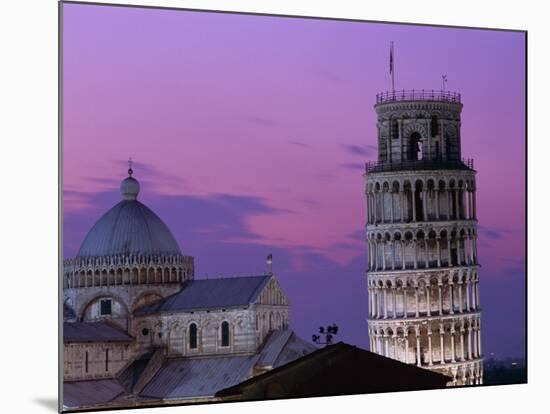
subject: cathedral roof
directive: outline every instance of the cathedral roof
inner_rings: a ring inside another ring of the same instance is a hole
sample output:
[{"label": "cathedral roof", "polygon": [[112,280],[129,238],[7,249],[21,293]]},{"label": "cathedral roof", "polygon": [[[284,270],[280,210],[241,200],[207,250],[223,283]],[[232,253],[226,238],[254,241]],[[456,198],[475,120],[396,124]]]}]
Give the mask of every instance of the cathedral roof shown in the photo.
[{"label": "cathedral roof", "polygon": [[199,358],[183,358],[166,360],[159,371],[140,393],[140,397],[147,397],[157,399],[175,399],[195,397],[207,397],[212,396],[219,390],[236,385],[245,379],[250,373],[258,358],[257,354],[248,356],[219,356]]},{"label": "cathedral roof", "polygon": [[259,366],[276,368],[293,360],[299,358],[317,350],[317,347],[305,341],[299,337],[290,329],[278,329],[270,332],[260,352],[257,364]]},{"label": "cathedral roof", "polygon": [[162,300],[138,309],[135,314],[144,314],[162,312],[170,312],[184,310],[221,308],[241,306],[245,306],[254,302],[272,276],[270,275],[265,275],[261,276],[254,276],[212,279],[190,280],[185,283],[179,292]]},{"label": "cathedral roof", "polygon": [[130,168],[128,177],[122,181],[121,186],[122,200],[103,215],[94,225],[85,238],[76,257],[91,257],[125,255],[142,255],[146,256],[153,255],[162,256],[181,255],[181,251],[177,242],[166,224],[149,208],[137,200],[140,187],[139,182],[132,176],[132,171]]},{"label": "cathedral roof", "polygon": [[129,342],[134,339],[126,333],[104,322],[65,322],[63,325],[63,342]]}]

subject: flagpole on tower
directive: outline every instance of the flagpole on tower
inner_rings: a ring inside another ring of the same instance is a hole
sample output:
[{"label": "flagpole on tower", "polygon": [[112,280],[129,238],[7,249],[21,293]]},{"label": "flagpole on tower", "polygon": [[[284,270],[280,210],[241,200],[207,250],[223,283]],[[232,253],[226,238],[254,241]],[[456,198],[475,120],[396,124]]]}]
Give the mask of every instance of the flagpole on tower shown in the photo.
[{"label": "flagpole on tower", "polygon": [[394,75],[395,71],[394,64],[394,48],[393,41],[391,41],[390,46],[390,72],[392,79],[392,93],[395,94],[394,81]]}]

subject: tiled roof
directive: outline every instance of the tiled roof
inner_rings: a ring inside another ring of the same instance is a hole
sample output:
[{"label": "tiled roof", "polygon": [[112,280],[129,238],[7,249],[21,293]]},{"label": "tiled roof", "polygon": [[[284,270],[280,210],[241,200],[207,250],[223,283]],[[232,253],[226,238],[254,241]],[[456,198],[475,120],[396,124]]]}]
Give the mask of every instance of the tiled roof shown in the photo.
[{"label": "tiled roof", "polygon": [[128,342],[133,341],[133,338],[123,331],[104,322],[65,322],[63,325],[63,340],[65,343],[70,342]]},{"label": "tiled roof", "polygon": [[169,312],[185,310],[221,308],[229,307],[244,306],[254,302],[271,277],[270,275],[264,275],[262,276],[236,277],[230,278],[208,279],[192,280],[185,283],[181,291],[155,303],[143,307],[134,312],[137,314],[144,314],[162,312]]},{"label": "tiled roof", "polygon": [[270,333],[266,341],[259,354],[259,359],[256,365],[267,367],[278,367],[317,350],[315,346],[301,339],[291,330],[275,330]]},{"label": "tiled roof", "polygon": [[102,380],[92,380],[80,381],[64,382],[63,387],[63,406],[71,408],[90,406],[112,402],[128,394],[123,386],[115,379],[104,379]]},{"label": "tiled roof", "polygon": [[223,356],[173,359],[167,360],[156,375],[143,389],[140,394],[141,397],[164,399],[182,399],[194,397],[204,397],[213,396],[217,391],[237,384],[246,379],[258,359],[257,355],[251,356]]}]

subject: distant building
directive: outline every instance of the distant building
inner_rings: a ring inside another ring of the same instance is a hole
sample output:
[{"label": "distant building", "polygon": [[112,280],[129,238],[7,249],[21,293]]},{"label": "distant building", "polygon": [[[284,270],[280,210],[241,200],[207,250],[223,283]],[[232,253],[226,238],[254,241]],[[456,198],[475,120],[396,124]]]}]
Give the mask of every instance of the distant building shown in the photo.
[{"label": "distant building", "polygon": [[479,265],[477,251],[476,176],[472,160],[461,160],[461,99],[459,94],[441,91],[394,91],[378,95],[375,107],[377,115],[378,160],[366,165],[366,196],[368,207],[367,233],[368,249],[369,333],[371,350],[382,355],[452,376],[454,385],[482,384],[483,362],[481,347],[481,311],[479,301]]},{"label": "distant building", "polygon": [[63,398],[65,410],[75,409],[151,405],[213,400],[216,392],[314,351],[315,347],[296,336],[289,328],[290,312],[288,299],[274,275],[268,274],[258,276],[195,280],[193,257],[183,255],[170,230],[154,212],[137,200],[140,186],[131,169],[121,185],[122,200],[101,217],[86,236],[76,257],[64,262],[64,286],[63,363],[64,375]]}]

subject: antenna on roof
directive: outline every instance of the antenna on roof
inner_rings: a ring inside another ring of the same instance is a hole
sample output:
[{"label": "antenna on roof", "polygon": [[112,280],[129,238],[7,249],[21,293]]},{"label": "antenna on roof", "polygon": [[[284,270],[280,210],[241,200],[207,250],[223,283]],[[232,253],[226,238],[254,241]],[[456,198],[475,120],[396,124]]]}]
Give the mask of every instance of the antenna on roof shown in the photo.
[{"label": "antenna on roof", "polygon": [[391,41],[390,46],[390,52],[389,67],[389,71],[391,75],[392,87],[392,93],[394,93],[395,92],[394,81],[395,68],[394,55],[394,46],[393,41]]},{"label": "antenna on roof", "polygon": [[129,157],[128,162],[128,175],[131,176],[132,176],[133,172],[132,165],[133,165],[133,161],[131,157]]},{"label": "antenna on roof", "polygon": [[268,265],[268,274],[272,275],[272,262],[273,262],[272,258],[272,254],[269,254],[266,261]]}]

